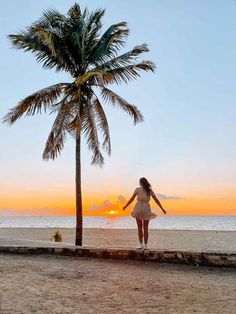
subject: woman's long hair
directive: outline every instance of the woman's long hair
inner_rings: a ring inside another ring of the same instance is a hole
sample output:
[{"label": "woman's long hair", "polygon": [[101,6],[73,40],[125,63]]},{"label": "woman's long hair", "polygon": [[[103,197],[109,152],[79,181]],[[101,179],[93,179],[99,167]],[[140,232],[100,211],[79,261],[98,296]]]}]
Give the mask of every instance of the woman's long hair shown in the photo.
[{"label": "woman's long hair", "polygon": [[143,177],[139,180],[140,182],[140,183],[146,192],[148,196],[149,195],[150,195],[151,190],[151,186],[147,179]]}]

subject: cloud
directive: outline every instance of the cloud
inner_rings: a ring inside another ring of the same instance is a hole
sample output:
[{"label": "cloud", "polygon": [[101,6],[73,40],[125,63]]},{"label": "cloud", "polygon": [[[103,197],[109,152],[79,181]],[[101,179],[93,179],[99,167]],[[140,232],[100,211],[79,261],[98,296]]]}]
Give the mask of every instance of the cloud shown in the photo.
[{"label": "cloud", "polygon": [[[86,209],[88,211],[92,211],[96,212],[102,211],[117,210],[119,211],[124,205],[127,201],[125,197],[123,195],[119,195],[118,194],[117,199],[113,204],[112,202],[108,200],[104,200],[100,205],[94,204],[93,204]],[[157,196],[160,200],[178,200],[182,198],[177,196],[172,196],[159,193]]]},{"label": "cloud", "polygon": [[119,195],[117,198],[118,201],[122,203],[125,203],[126,202],[126,198],[122,195]]},{"label": "cloud", "polygon": [[0,217],[12,216],[47,216],[52,215],[50,216],[55,216],[59,214],[63,214],[65,213],[65,209],[57,206],[53,207],[49,207],[45,206],[41,208],[24,209],[4,208],[0,208]]},{"label": "cloud", "polygon": [[10,209],[6,208],[8,209],[3,208],[5,209],[0,209],[0,216],[16,216],[17,214],[17,212],[19,216],[19,213],[16,210],[9,208]]},{"label": "cloud", "polygon": [[88,210],[93,210],[91,211],[95,210],[99,210],[101,206],[93,204],[92,206],[91,204],[91,206],[86,209]]},{"label": "cloud", "polygon": [[89,210],[97,210],[104,209],[110,206],[111,205],[113,204],[108,201],[110,200],[106,200],[100,205],[98,205],[94,204],[87,208]]},{"label": "cloud", "polygon": [[87,210],[93,210],[91,211],[102,210],[109,210],[113,209],[115,210],[119,210],[119,208],[118,204],[114,204],[109,201],[110,200],[106,200],[100,205],[98,205],[94,204],[87,208]]},{"label": "cloud", "polygon": [[172,196],[159,193],[158,192],[157,197],[161,200],[179,200],[183,198],[176,196]]},{"label": "cloud", "polygon": [[118,197],[117,195],[117,201],[114,203],[108,200],[104,200],[101,204],[101,205],[94,204],[87,208],[87,210],[91,211],[108,210],[119,210],[121,205],[125,205],[123,204],[126,203],[126,199],[123,195],[119,195]]}]

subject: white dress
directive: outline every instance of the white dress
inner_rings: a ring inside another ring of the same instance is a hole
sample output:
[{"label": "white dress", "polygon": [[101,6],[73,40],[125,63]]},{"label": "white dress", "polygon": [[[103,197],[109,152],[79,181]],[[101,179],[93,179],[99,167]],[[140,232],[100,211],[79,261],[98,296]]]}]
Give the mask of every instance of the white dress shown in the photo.
[{"label": "white dress", "polygon": [[149,220],[155,218],[156,218],[157,215],[151,211],[151,208],[149,203],[150,199],[150,195],[155,195],[154,194],[154,193],[151,189],[151,192],[149,196],[142,187],[137,187],[134,192],[137,197],[137,201],[135,205],[131,214],[132,217],[137,218],[143,220]]}]

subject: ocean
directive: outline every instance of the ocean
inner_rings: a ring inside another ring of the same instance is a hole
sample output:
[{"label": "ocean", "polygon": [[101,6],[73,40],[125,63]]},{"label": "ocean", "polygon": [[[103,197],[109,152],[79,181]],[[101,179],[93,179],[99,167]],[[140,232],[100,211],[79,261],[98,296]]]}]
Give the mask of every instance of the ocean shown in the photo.
[{"label": "ocean", "polygon": [[[158,218],[151,220],[149,225],[150,229],[187,230],[213,230],[232,231],[236,231],[236,216],[160,216]],[[75,228],[75,216],[57,216],[53,217],[49,216],[24,216],[18,217],[14,216],[8,217],[0,217],[0,228]],[[131,217],[124,216],[120,217],[87,216],[85,216],[83,222],[84,228],[96,228],[119,229],[136,229],[136,221]]]}]

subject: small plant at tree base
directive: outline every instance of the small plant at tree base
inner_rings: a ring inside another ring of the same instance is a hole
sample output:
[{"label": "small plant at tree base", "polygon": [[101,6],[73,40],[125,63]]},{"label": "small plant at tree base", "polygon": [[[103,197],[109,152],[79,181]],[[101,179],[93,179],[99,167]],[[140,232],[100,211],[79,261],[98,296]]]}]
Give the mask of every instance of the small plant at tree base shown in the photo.
[{"label": "small plant at tree base", "polygon": [[57,232],[56,230],[53,236],[53,237],[56,243],[57,242],[62,242],[62,236],[60,231],[58,229]]}]

